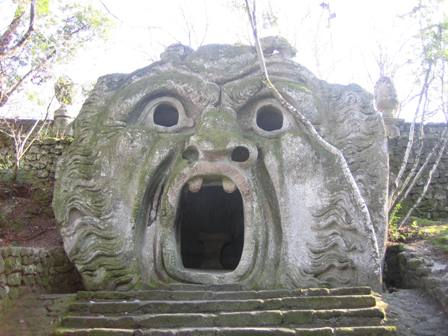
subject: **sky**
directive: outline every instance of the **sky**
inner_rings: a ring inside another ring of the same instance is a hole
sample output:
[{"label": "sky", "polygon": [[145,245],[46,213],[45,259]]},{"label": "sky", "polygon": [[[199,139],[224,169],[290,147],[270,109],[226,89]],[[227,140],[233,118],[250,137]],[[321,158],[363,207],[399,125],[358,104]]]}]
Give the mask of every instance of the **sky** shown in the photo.
[{"label": "sky", "polygon": [[[337,15],[328,22],[329,11],[320,6],[321,0],[309,0],[293,1],[289,0],[259,1],[260,11],[266,9],[278,17],[278,25],[261,31],[261,35],[283,35],[298,49],[296,60],[306,66],[322,79],[343,83],[357,81],[364,86],[372,86],[372,80],[366,78],[367,58],[372,58],[378,45],[382,44],[385,48],[395,49],[395,43],[400,40],[404,30],[410,29],[396,17],[410,11],[413,0],[378,0],[374,1],[360,0],[333,0],[329,2],[331,12]],[[81,78],[93,73],[129,72],[156,60],[165,47],[173,43],[179,42],[197,47],[202,44],[213,43],[251,43],[247,19],[244,12],[233,9],[232,4],[239,1],[225,0],[177,0],[157,1],[156,7],[154,1],[118,0],[103,0],[102,2],[113,16],[116,26],[109,41],[104,45],[97,45],[94,58],[91,53],[84,53],[80,62],[85,65],[83,71],[74,71],[72,75]]]},{"label": "sky", "polygon": [[[260,17],[261,36],[278,35],[286,37],[297,50],[296,61],[307,67],[320,78],[330,82],[343,84],[356,83],[371,92],[380,73],[376,61],[381,53],[387,56],[395,64],[405,64],[408,58],[412,58],[412,47],[408,42],[418,29],[407,16],[417,1],[408,0],[257,0]],[[96,41],[79,52],[75,60],[56,67],[56,73],[68,75],[77,83],[85,86],[107,73],[130,72],[156,61],[163,50],[170,44],[179,42],[196,47],[209,43],[251,43],[249,27],[244,11],[237,8],[243,0],[166,0],[162,1],[116,0],[82,0],[105,11],[114,23],[107,41]],[[385,69],[393,75],[399,97],[404,99],[410,92],[415,76],[405,67]],[[0,0],[0,23],[7,22],[6,8],[14,8],[9,0]],[[71,109],[75,115],[83,101],[81,96]],[[270,20],[262,18],[278,18],[275,25],[263,25]]]}]

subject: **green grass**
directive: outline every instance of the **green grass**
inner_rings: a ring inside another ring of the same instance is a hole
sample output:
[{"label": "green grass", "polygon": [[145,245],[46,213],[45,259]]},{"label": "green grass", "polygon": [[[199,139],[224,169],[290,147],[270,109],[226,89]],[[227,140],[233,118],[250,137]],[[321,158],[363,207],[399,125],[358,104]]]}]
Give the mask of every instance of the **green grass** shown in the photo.
[{"label": "green grass", "polygon": [[389,238],[391,241],[402,242],[411,242],[417,240],[424,240],[448,254],[448,220],[439,220],[435,221],[423,218],[415,217],[411,217],[411,224],[404,226],[398,230],[396,228],[396,221],[392,221],[389,228]]},{"label": "green grass", "polygon": [[419,230],[423,237],[436,247],[442,250],[448,254],[448,223],[446,224],[433,225],[422,227]]},{"label": "green grass", "polygon": [[412,223],[409,228],[411,235],[418,239],[423,239],[429,242],[434,246],[448,253],[448,220],[440,221],[432,221],[424,218],[412,217]]},{"label": "green grass", "polygon": [[413,223],[415,222],[419,227],[434,226],[446,225],[448,224],[448,220],[443,221],[441,220],[431,220],[424,218],[415,217],[411,217],[411,219]]}]

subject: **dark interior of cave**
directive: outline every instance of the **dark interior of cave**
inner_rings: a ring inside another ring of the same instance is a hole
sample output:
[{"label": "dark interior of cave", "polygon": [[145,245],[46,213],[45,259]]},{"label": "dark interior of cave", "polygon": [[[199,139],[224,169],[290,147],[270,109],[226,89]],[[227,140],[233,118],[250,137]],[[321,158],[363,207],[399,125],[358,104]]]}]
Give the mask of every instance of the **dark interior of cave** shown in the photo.
[{"label": "dark interior of cave", "polygon": [[232,271],[237,267],[241,257],[244,241],[244,217],[242,197],[238,189],[231,193],[226,193],[220,185],[207,185],[202,187],[200,191],[194,193],[189,191],[187,185],[183,189],[181,195],[177,216],[177,227],[182,261],[185,268],[205,270],[215,270]]}]

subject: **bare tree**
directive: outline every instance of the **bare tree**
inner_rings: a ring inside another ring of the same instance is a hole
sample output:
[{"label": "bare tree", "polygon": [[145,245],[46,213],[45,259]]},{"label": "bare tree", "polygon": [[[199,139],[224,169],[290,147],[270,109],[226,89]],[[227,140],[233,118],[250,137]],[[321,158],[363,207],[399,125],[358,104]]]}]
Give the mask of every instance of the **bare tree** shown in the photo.
[{"label": "bare tree", "polygon": [[[410,125],[408,140],[404,156],[397,175],[395,178],[394,182],[391,186],[389,196],[389,211],[395,208],[396,204],[403,200],[401,196],[409,185],[416,173],[422,156],[424,144],[424,127],[425,117],[427,113],[428,93],[431,81],[430,76],[432,72],[432,64],[429,64],[428,68],[425,73],[424,81],[418,96],[418,101],[412,122]],[[414,144],[414,142],[416,133],[415,126],[420,115],[419,132],[419,143],[418,148],[414,157],[414,164],[410,171],[405,175]]]},{"label": "bare tree", "polygon": [[18,173],[21,167],[21,163],[23,158],[35,141],[41,137],[43,130],[49,125],[48,120],[52,104],[55,98],[63,106],[71,104],[75,93],[74,83],[67,75],[59,77],[54,86],[54,94],[47,107],[45,114],[42,119],[37,119],[30,125],[26,125],[22,122],[16,119],[11,119],[0,118],[0,132],[8,137],[12,143],[14,151],[14,166],[12,179],[17,182]]},{"label": "bare tree", "polygon": [[[428,14],[423,11],[427,6],[420,0],[419,5],[414,8],[412,14],[419,15],[420,31],[420,47],[422,51],[422,56],[420,60],[423,70],[421,77],[423,78],[418,94],[413,97],[417,99],[413,120],[410,126],[407,145],[398,173],[390,189],[389,202],[389,213],[395,212],[396,206],[407,199],[419,180],[424,180],[424,185],[416,201],[410,207],[398,225],[398,229],[406,224],[415,209],[420,205],[428,190],[433,176],[448,145],[448,126],[446,79],[445,69],[448,59],[447,49],[448,35],[448,22],[441,22],[434,24],[428,24],[426,19],[422,20],[423,16]],[[435,111],[445,117],[445,126],[437,140],[434,140],[428,155],[424,157],[424,147],[429,143],[426,138],[424,128],[425,122]]]},{"label": "bare tree", "polygon": [[5,119],[0,119],[0,132],[8,137],[12,142],[14,150],[14,165],[12,179],[15,183],[17,181],[18,173],[21,166],[22,159],[36,140],[40,138],[42,132],[48,124],[47,122],[51,105],[53,101],[54,97],[53,97],[47,107],[46,114],[41,120],[35,120],[31,126],[25,125],[16,119],[11,120]]}]

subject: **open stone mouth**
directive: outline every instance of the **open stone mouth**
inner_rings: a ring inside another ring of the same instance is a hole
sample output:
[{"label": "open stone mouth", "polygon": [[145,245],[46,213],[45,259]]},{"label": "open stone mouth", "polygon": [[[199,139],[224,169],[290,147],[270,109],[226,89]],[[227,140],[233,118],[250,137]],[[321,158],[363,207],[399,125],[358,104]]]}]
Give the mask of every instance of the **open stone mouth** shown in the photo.
[{"label": "open stone mouth", "polygon": [[188,181],[182,188],[176,218],[177,238],[180,243],[181,259],[185,268],[204,270],[211,270],[232,271],[236,269],[240,261],[244,243],[244,213],[243,200],[240,192],[233,181],[226,177],[220,176],[196,176]]}]

